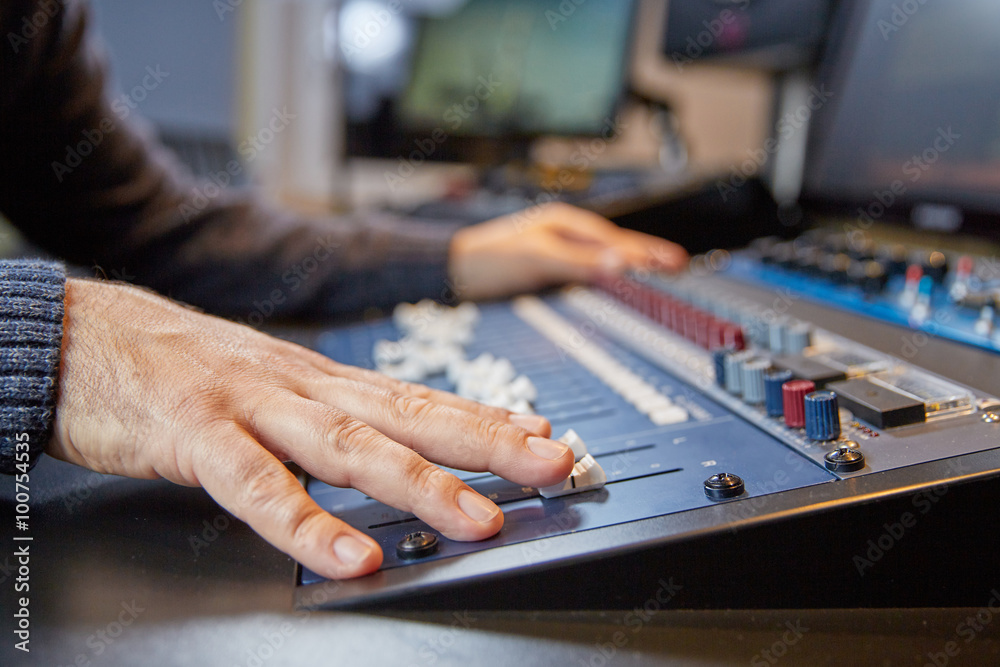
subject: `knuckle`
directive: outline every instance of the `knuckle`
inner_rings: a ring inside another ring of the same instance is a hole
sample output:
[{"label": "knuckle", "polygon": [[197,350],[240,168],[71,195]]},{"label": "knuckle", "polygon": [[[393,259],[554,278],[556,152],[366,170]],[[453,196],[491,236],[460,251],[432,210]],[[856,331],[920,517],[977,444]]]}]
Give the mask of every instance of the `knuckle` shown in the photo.
[{"label": "knuckle", "polygon": [[292,512],[287,523],[293,548],[298,552],[308,552],[323,549],[330,539],[329,531],[325,530],[328,526],[327,514],[318,507],[299,507]]},{"label": "knuckle", "polygon": [[241,461],[235,462],[241,473],[241,492],[238,500],[239,506],[231,509],[239,516],[244,517],[246,508],[255,508],[259,510],[269,511],[276,506],[285,492],[286,486],[284,478],[285,469],[281,465],[276,466],[258,459],[249,461]]},{"label": "knuckle", "polygon": [[409,420],[423,421],[432,417],[435,410],[435,405],[424,398],[403,394],[397,394],[390,399],[390,405],[395,412]]},{"label": "knuckle", "polygon": [[511,439],[512,429],[509,425],[490,419],[481,419],[479,422],[479,430],[482,440],[487,444],[492,445],[509,441]]},{"label": "knuckle", "polygon": [[417,398],[430,399],[433,395],[433,390],[424,385],[412,382],[403,382],[400,387],[401,392]]},{"label": "knuckle", "polygon": [[443,490],[453,485],[454,478],[449,474],[415,454],[407,463],[405,469],[405,474],[415,498],[427,499],[440,497]]},{"label": "knuckle", "polygon": [[498,453],[507,451],[503,446],[511,442],[513,434],[521,430],[494,420],[481,418],[477,420],[472,432],[472,437],[464,441],[465,446],[470,450],[476,453],[477,459],[481,460],[483,465],[489,468],[496,462]]},{"label": "knuckle", "polygon": [[371,434],[369,427],[344,411],[335,410],[328,417],[322,426],[323,432],[320,440],[326,449],[346,458],[353,458],[366,446],[370,444]]},{"label": "knuckle", "polygon": [[324,522],[325,515],[324,511],[299,498],[303,493],[299,487],[286,484],[283,475],[284,468],[251,464],[239,502],[239,506],[232,509],[237,516],[245,516],[246,510],[252,509],[252,514],[264,515],[288,537],[289,547],[299,553],[320,548],[325,539]]},{"label": "knuckle", "polygon": [[257,388],[240,399],[238,410],[242,413],[242,419],[252,433],[260,433],[267,421],[267,417],[272,411],[277,399],[282,396],[283,391],[276,387],[267,387]]}]

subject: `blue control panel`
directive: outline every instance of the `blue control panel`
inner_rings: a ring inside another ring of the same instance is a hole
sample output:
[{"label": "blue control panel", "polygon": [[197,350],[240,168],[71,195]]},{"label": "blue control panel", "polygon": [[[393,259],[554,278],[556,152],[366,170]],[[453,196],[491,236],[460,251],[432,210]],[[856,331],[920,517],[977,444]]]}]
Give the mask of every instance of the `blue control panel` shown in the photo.
[{"label": "blue control panel", "polygon": [[1000,352],[1000,329],[996,321],[1000,291],[1000,265],[995,258],[886,244],[859,243],[854,246],[845,236],[812,234],[793,241],[782,242],[772,238],[759,240],[748,249],[735,253],[723,274],[733,279],[767,287],[779,287],[816,302],[995,352]]}]

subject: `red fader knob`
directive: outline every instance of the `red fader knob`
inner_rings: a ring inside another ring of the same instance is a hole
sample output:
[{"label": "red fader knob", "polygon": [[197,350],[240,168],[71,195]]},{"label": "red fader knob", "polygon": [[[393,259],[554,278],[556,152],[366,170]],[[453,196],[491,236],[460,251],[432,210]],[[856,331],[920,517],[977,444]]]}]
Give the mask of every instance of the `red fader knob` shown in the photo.
[{"label": "red fader knob", "polygon": [[723,334],[724,346],[738,351],[745,349],[745,342],[742,328],[734,324],[730,324],[724,327]]},{"label": "red fader knob", "polygon": [[785,422],[789,428],[805,428],[805,417],[804,400],[806,395],[816,390],[814,382],[807,380],[791,380],[782,385],[783,406]]}]

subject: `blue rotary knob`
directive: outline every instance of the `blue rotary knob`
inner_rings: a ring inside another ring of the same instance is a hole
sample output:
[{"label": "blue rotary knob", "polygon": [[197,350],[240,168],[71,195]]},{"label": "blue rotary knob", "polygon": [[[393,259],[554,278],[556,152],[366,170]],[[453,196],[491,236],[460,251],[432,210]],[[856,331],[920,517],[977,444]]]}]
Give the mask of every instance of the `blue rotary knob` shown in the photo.
[{"label": "blue rotary knob", "polygon": [[768,416],[773,417],[780,417],[784,415],[782,385],[792,380],[794,374],[789,370],[775,370],[765,375],[764,381],[765,391],[765,406]]},{"label": "blue rotary knob", "polygon": [[732,352],[727,348],[718,348],[712,352],[713,364],[715,372],[715,377],[717,385],[723,389],[726,385],[726,356]]},{"label": "blue rotary knob", "polygon": [[841,431],[839,416],[839,408],[836,393],[829,391],[815,391],[805,396],[804,403],[806,437],[811,439],[824,441],[837,439],[840,435]]},{"label": "blue rotary knob", "polygon": [[784,354],[791,355],[801,354],[803,350],[812,344],[811,335],[811,328],[809,324],[804,322],[798,322],[789,326],[786,330],[784,341],[785,343]]},{"label": "blue rotary knob", "polygon": [[768,337],[769,347],[773,353],[778,355],[784,354],[785,348],[785,340],[789,323],[789,317],[781,317],[771,322],[768,329]]},{"label": "blue rotary knob", "polygon": [[753,358],[753,353],[748,351],[734,352],[725,356],[725,376],[724,383],[726,391],[734,395],[738,396],[742,395],[742,376],[743,364]]}]

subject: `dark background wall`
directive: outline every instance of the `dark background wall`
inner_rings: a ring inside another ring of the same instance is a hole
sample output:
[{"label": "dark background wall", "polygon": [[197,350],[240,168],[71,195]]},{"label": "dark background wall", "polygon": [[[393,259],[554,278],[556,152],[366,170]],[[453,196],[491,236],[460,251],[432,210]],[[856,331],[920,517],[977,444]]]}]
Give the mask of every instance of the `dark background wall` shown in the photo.
[{"label": "dark background wall", "polygon": [[236,99],[238,71],[238,35],[241,8],[219,15],[211,0],[92,0],[97,27],[110,52],[114,69],[113,75],[119,89],[126,92],[143,80],[148,66],[170,73],[139,105],[138,110],[166,131],[216,138],[227,138],[233,134],[236,118]]}]

